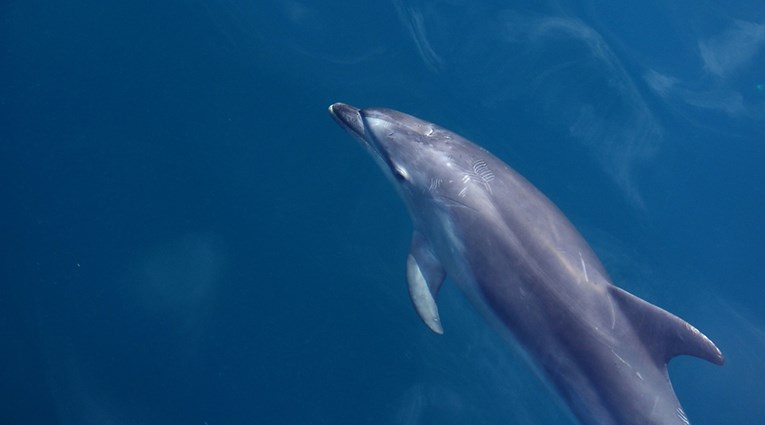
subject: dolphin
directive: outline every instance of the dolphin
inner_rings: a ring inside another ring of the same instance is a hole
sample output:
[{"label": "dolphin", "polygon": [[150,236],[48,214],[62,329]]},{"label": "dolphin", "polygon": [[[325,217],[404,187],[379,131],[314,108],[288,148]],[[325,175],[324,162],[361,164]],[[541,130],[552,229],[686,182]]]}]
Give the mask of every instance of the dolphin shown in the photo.
[{"label": "dolphin", "polygon": [[725,358],[713,342],[686,321],[613,285],[603,266],[591,248],[562,212],[530,182],[485,149],[442,127],[395,110],[380,108],[359,109],[339,102],[329,106],[330,115],[365,147],[401,195],[413,223],[413,234],[406,263],[408,290],[417,313],[430,329],[440,335],[443,329],[435,299],[447,275],[490,323],[521,346],[583,425],[686,425],[690,423],[673,390],[667,371],[667,361],[678,355],[692,355],[722,366]]}]

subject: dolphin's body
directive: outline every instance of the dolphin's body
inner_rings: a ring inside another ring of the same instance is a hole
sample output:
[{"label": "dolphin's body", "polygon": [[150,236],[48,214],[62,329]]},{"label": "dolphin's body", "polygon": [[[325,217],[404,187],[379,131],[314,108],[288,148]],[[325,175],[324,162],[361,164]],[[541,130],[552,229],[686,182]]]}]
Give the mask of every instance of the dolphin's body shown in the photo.
[{"label": "dolphin's body", "polygon": [[724,357],[714,344],[694,327],[670,313],[612,285],[605,269],[586,242],[558,208],[528,181],[496,157],[462,137],[436,125],[393,110],[373,108],[361,110],[338,102],[328,108],[335,120],[365,146],[397,188],[413,220],[414,233],[407,262],[407,277],[412,301],[421,318],[435,333],[443,332],[434,298],[446,275],[455,282],[489,321],[510,332],[546,375],[581,423],[593,425],[688,425],[688,420],[670,384],[666,364],[673,356],[684,354],[696,356],[721,365]]}]

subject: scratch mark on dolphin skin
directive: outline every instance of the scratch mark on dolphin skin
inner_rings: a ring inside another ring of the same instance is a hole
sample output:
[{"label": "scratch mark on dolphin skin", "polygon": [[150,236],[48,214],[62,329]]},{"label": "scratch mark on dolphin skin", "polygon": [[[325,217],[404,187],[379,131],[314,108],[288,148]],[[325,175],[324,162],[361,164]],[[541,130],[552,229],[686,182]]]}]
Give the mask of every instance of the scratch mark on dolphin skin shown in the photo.
[{"label": "scratch mark on dolphin skin", "polygon": [[475,174],[479,176],[484,182],[488,183],[492,182],[495,178],[494,174],[489,168],[485,161],[478,159],[473,165],[473,169]]},{"label": "scratch mark on dolphin skin", "polygon": [[651,412],[649,416],[653,416],[655,410],[657,406],[658,402],[660,398],[659,396],[656,396],[654,400],[653,406],[652,407]]},{"label": "scratch mark on dolphin skin", "polygon": [[579,251],[579,255],[582,267],[585,277],[585,281],[588,282],[589,282],[589,280],[587,272],[586,265],[583,258],[581,251]]},{"label": "scratch mark on dolphin skin", "polygon": [[428,190],[430,192],[432,192],[436,190],[440,187],[443,182],[443,180],[438,178],[432,178]]},{"label": "scratch mark on dolphin skin", "polygon": [[682,408],[678,407],[677,409],[676,407],[676,412],[679,418],[687,425],[689,425],[689,421],[686,414],[685,413]]},{"label": "scratch mark on dolphin skin", "polygon": [[620,356],[612,349],[612,353],[620,362],[629,367],[632,368],[630,364]]},{"label": "scratch mark on dolphin skin", "polygon": [[495,180],[495,176],[484,160],[480,159],[473,162],[473,170],[475,175],[485,187],[489,193],[493,193],[490,183]]},{"label": "scratch mark on dolphin skin", "polygon": [[609,304],[611,315],[611,330],[615,329],[616,316],[612,298],[611,299],[610,294],[607,298]]}]

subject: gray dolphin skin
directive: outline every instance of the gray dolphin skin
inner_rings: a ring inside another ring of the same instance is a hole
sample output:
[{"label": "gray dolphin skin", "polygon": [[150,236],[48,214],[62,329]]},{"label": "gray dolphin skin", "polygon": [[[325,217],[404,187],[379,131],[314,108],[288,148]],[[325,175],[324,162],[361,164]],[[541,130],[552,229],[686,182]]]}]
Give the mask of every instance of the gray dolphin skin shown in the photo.
[{"label": "gray dolphin skin", "polygon": [[528,181],[492,154],[449,130],[397,111],[380,108],[359,109],[339,102],[328,107],[331,116],[366,148],[399,192],[413,221],[413,233],[406,268],[409,292],[417,313],[431,330],[441,335],[443,330],[435,299],[445,277],[456,283],[471,302],[502,333],[522,346],[583,425],[685,425],[689,422],[673,390],[667,372],[667,362],[676,355],[692,355],[720,365],[725,361],[720,351],[707,337],[683,320],[613,285],[598,258],[562,212]]}]

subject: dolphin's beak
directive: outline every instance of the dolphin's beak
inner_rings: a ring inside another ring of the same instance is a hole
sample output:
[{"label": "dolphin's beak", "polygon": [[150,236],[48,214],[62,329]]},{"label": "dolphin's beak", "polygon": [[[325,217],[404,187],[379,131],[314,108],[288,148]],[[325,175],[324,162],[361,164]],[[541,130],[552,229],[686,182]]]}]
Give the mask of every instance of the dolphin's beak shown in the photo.
[{"label": "dolphin's beak", "polygon": [[340,126],[353,135],[363,141],[364,141],[364,127],[359,109],[343,103],[333,103],[328,109],[330,114]]}]

